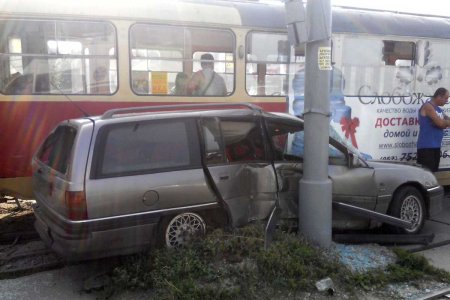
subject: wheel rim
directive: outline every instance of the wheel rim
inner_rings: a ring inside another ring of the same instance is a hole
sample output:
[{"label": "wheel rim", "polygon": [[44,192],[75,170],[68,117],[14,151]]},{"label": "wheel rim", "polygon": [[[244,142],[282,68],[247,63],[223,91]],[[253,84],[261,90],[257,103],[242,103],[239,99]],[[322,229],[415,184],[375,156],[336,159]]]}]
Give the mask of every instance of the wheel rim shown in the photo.
[{"label": "wheel rim", "polygon": [[414,232],[420,225],[422,218],[422,207],[420,201],[417,197],[413,195],[410,195],[403,201],[400,212],[400,217],[401,219],[412,223],[413,227],[410,229],[405,229],[410,232]]},{"label": "wheel rim", "polygon": [[198,215],[193,213],[184,213],[177,216],[171,220],[167,227],[165,237],[166,245],[169,247],[179,247],[185,244],[191,240],[194,236],[199,235],[205,235],[206,225],[202,218]]}]

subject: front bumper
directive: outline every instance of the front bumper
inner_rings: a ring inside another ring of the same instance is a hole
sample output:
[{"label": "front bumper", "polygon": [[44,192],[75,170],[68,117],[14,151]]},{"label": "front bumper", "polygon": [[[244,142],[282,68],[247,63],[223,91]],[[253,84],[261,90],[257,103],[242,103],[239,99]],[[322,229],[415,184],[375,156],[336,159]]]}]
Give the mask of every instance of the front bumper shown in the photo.
[{"label": "front bumper", "polygon": [[427,194],[429,202],[429,213],[428,218],[432,218],[442,212],[444,205],[444,188],[441,186],[437,186],[432,188],[427,189]]}]

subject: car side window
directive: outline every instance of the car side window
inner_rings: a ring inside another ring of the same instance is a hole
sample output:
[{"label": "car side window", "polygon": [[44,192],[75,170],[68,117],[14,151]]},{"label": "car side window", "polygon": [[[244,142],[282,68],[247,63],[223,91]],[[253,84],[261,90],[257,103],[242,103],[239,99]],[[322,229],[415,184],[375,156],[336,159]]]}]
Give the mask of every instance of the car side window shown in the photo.
[{"label": "car side window", "polygon": [[[294,122],[279,122],[272,120],[268,120],[268,131],[272,144],[275,161],[299,161],[303,160],[305,143],[304,140],[304,132],[302,124]],[[339,149],[331,144],[328,145],[329,163],[333,165],[346,165],[346,155]]]},{"label": "car side window", "polygon": [[226,158],[228,162],[232,163],[235,162],[260,161],[264,161],[267,157],[262,134],[258,121],[252,120],[221,120],[221,128],[223,136],[224,145]]},{"label": "car side window", "polygon": [[202,132],[205,150],[205,155],[206,163],[209,164],[223,163],[224,161],[223,149],[222,144],[222,140],[219,123],[217,119],[204,119],[201,123]]},{"label": "car side window", "polygon": [[282,122],[275,120],[268,120],[267,124],[268,132],[269,137],[272,144],[273,156],[274,161],[298,161],[302,160],[304,152],[304,136],[303,127],[301,123],[287,122]]},{"label": "car side window", "polygon": [[167,171],[186,168],[196,165],[200,165],[200,154],[197,139],[194,128],[193,123],[182,120],[171,121],[135,122],[109,126],[105,128],[99,135],[99,141],[96,147],[94,156],[98,163],[95,169],[96,178],[120,176]]}]

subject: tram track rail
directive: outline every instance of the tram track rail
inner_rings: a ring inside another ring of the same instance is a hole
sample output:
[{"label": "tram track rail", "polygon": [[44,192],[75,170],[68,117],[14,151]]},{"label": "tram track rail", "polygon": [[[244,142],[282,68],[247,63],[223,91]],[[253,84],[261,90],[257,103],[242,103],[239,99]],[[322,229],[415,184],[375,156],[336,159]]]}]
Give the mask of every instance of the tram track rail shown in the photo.
[{"label": "tram track rail", "polygon": [[38,234],[34,231],[20,231],[0,235],[0,279],[9,278],[13,278],[31,274],[42,271],[52,269],[63,266],[63,260],[51,251],[39,238]]},{"label": "tram track rail", "polygon": [[[0,234],[0,245],[8,244],[16,242],[16,243],[20,241],[21,242],[37,240],[41,239],[40,238],[38,234],[35,230],[27,230],[29,231],[12,232],[4,233]],[[1,251],[1,246],[0,249]]]}]

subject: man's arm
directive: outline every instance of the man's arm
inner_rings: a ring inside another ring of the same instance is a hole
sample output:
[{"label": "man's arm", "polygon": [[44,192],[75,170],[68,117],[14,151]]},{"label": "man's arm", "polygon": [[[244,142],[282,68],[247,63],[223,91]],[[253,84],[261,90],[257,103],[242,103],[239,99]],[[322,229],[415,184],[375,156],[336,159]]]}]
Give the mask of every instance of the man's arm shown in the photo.
[{"label": "man's arm", "polygon": [[444,129],[448,127],[450,127],[450,119],[444,115],[444,119],[440,118],[438,114],[436,112],[432,104],[428,103],[426,103],[422,108],[420,112],[422,116],[428,116],[432,121],[435,126],[439,128]]}]

